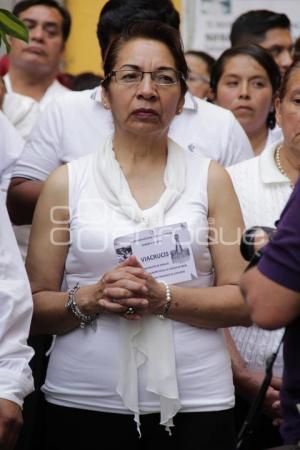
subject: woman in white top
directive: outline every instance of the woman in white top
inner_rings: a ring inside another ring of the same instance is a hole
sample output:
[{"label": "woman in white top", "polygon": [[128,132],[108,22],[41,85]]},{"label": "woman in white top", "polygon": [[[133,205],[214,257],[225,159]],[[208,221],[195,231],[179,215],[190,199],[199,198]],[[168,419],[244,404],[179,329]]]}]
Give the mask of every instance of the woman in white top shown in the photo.
[{"label": "woman in white top", "polygon": [[255,155],[259,154],[270,144],[281,137],[281,130],[275,127],[274,100],[276,94],[279,88],[281,79],[278,67],[271,55],[261,47],[256,45],[243,45],[226,50],[218,59],[213,67],[211,75],[211,93],[210,97],[216,104],[229,110],[233,113],[244,129],[252,146]]},{"label": "woman in white top", "polygon": [[187,82],[188,87],[191,94],[199,98],[206,99],[209,93],[210,89],[210,78],[212,67],[215,61],[215,60],[212,56],[205,52],[193,50],[188,50],[190,51],[185,52],[185,56],[189,71]]},{"label": "woman in white top", "polygon": [[[277,123],[282,129],[283,139],[272,144],[259,156],[243,163],[231,166],[228,170],[240,203],[246,228],[256,225],[262,225],[274,227],[286,203],[299,176],[300,164],[300,142],[299,138],[300,122],[300,62],[290,68],[283,79],[278,98],[275,101]],[[278,345],[283,334],[283,330],[270,331],[259,329],[256,325],[248,328],[240,327],[233,327],[231,331],[242,361],[239,361],[239,354],[235,355],[234,364],[235,379],[238,394],[246,400],[246,405],[252,401],[258,390],[259,385],[263,378],[267,359]],[[274,375],[264,403],[264,412],[269,418],[264,417],[260,422],[260,430],[256,434],[258,439],[252,443],[254,449],[267,448],[281,443],[278,430],[271,425],[272,420],[280,418],[279,399],[279,391],[283,369],[283,362],[282,351],[280,351],[273,368]],[[242,406],[242,400],[239,400],[238,406]],[[242,417],[240,408],[237,414]]]},{"label": "woman in white top", "polygon": [[[105,445],[105,449],[191,449],[197,446],[204,450],[232,449],[234,444],[232,409],[234,401],[231,367],[221,328],[248,322],[248,313],[236,285],[244,266],[239,254],[237,234],[243,227],[240,210],[229,178],[223,168],[204,157],[186,152],[167,137],[170,122],[182,109],[186,87],[187,68],[177,31],[165,25],[152,21],[134,23],[112,42],[104,61],[103,103],[112,113],[115,128],[111,137],[92,154],[57,169],[46,182],[36,210],[27,263],[35,304],[32,332],[57,334],[51,355],[44,387],[47,403],[47,449],[93,450]],[[138,247],[141,252],[140,261],[148,263],[146,271],[133,253]],[[59,292],[64,273],[68,292]],[[118,256],[127,258],[117,266]]]}]

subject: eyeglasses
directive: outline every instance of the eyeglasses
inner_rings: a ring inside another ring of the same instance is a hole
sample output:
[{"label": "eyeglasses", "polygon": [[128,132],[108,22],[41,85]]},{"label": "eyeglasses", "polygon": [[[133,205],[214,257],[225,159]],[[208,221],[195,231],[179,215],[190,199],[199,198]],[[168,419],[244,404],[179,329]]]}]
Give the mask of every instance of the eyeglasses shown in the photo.
[{"label": "eyeglasses", "polygon": [[210,84],[210,80],[206,77],[201,75],[190,73],[187,80],[189,82],[199,83]]},{"label": "eyeglasses", "polygon": [[137,84],[141,82],[145,74],[150,74],[152,81],[157,85],[162,86],[166,86],[173,85],[177,84],[180,78],[184,78],[181,72],[171,68],[169,69],[164,69],[152,71],[144,71],[138,70],[128,69],[113,71],[104,78],[107,79],[113,76],[118,84],[127,85],[133,85]]}]

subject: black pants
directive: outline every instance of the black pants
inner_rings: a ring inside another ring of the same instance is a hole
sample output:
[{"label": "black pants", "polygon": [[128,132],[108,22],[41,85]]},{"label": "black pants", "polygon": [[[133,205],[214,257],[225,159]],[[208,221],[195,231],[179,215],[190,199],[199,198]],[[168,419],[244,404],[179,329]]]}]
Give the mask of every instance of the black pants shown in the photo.
[{"label": "black pants", "polygon": [[[249,443],[248,450],[264,450],[276,446],[283,445],[283,440],[281,436],[279,431],[279,427],[273,426],[272,421],[269,417],[264,414],[260,413],[256,419],[254,426],[254,431],[252,435],[249,439]],[[237,430],[240,430],[247,415],[249,411],[251,405],[242,398],[240,396],[236,396],[236,403],[234,413],[235,413],[236,425]]]},{"label": "black pants", "polygon": [[34,356],[30,362],[30,366],[32,370],[34,379],[35,391],[28,396],[24,401],[23,416],[24,423],[22,428],[16,445],[15,450],[43,450],[45,435],[45,404],[44,395],[39,388],[44,384],[48,361],[46,353],[50,347],[52,340],[52,336],[30,336],[28,340],[28,344],[33,347],[35,352]]},{"label": "black pants", "polygon": [[233,450],[235,439],[234,419],[232,410],[213,412],[187,413],[178,413],[175,418],[171,437],[164,426],[159,425],[159,414],[148,414],[140,416],[142,437],[140,438],[132,415],[106,413],[75,409],[58,406],[47,403],[46,408],[46,450],[123,450],[127,449],[136,450]]}]

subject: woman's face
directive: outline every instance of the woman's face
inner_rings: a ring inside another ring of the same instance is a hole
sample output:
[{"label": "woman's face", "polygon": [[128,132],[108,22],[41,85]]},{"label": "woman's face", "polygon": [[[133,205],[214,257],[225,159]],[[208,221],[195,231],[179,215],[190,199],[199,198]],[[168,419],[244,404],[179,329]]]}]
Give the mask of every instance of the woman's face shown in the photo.
[{"label": "woman's face", "polygon": [[278,98],[275,103],[276,111],[276,118],[279,125],[282,129],[284,140],[284,144],[292,149],[296,150],[298,153],[300,150],[300,67],[292,73],[288,82],[285,95],[281,102]]},{"label": "woman's face", "polygon": [[[118,84],[115,77],[112,77],[107,90],[103,89],[103,102],[106,103],[111,110],[114,120],[116,132],[120,131],[144,136],[155,134],[167,133],[170,124],[175,115],[179,114],[184,102],[184,98],[181,93],[181,86],[179,81],[173,85],[158,85],[151,79],[150,74],[144,74],[143,78],[138,84]],[[127,42],[120,50],[113,70],[134,69],[144,71],[154,71],[160,69],[176,69],[174,58],[168,48],[162,43],[158,41],[139,38]]]},{"label": "woman's face", "polygon": [[263,127],[267,127],[266,121],[272,105],[273,97],[272,86],[266,71],[254,58],[246,55],[237,55],[228,60],[225,64],[223,73],[218,83],[215,100],[218,105],[232,111],[235,116],[243,127],[247,134],[252,134],[259,130]]},{"label": "woman's face", "polygon": [[185,58],[190,71],[187,83],[190,92],[195,96],[200,98],[204,98],[208,95],[210,88],[210,75],[208,70],[207,63],[201,58],[197,56],[190,54],[186,54]]}]

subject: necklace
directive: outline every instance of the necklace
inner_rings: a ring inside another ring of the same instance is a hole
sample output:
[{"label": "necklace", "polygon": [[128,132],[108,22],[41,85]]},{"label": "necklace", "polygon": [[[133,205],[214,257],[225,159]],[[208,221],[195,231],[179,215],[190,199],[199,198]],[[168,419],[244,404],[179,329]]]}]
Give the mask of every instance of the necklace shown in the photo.
[{"label": "necklace", "polygon": [[282,145],[280,145],[276,148],[275,153],[275,162],[278,169],[282,175],[289,179],[291,188],[294,188],[294,184],[284,170],[281,164],[280,156],[280,152],[282,148]]}]

